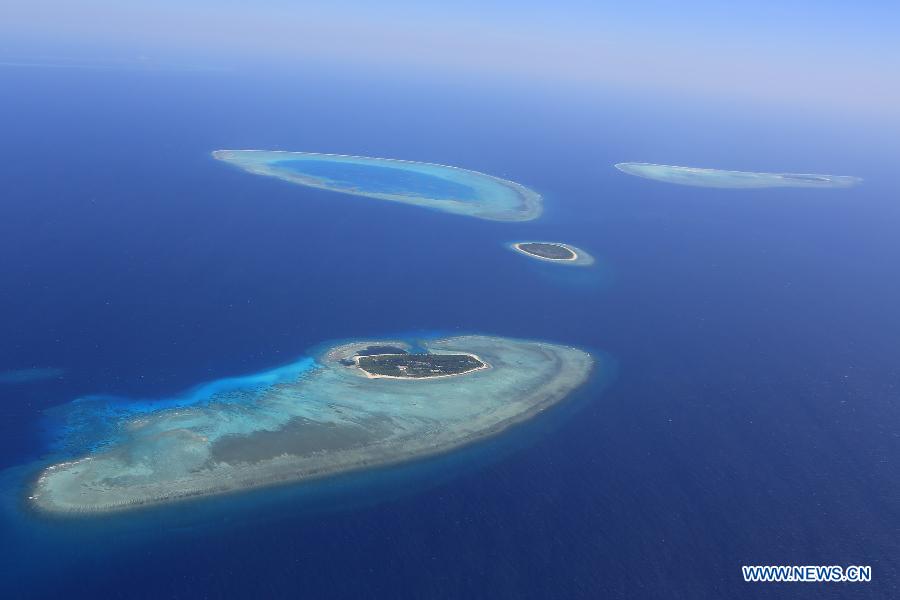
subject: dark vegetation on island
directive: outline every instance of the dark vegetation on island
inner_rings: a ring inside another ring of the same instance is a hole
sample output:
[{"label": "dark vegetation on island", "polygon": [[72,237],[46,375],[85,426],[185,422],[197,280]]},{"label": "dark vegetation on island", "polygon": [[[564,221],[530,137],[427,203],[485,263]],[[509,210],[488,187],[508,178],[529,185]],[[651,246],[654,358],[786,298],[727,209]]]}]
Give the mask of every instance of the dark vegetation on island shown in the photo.
[{"label": "dark vegetation on island", "polygon": [[407,354],[407,351],[398,347],[387,345],[372,345],[356,352],[356,356],[365,356],[383,354]]},{"label": "dark vegetation on island", "polygon": [[569,249],[563,246],[557,244],[543,243],[524,243],[519,245],[519,249],[533,255],[548,259],[559,260],[573,259],[577,255]]},{"label": "dark vegetation on island", "polygon": [[397,377],[422,378],[460,374],[483,367],[484,363],[473,356],[465,354],[387,354],[389,355],[362,356],[357,359],[360,368],[374,375]]},{"label": "dark vegetation on island", "polygon": [[[382,354],[398,354],[400,355],[407,354],[407,351],[399,347],[387,345],[372,345],[356,352],[356,356],[366,356]],[[340,361],[343,365],[352,366],[356,364],[354,360],[349,358]]]}]

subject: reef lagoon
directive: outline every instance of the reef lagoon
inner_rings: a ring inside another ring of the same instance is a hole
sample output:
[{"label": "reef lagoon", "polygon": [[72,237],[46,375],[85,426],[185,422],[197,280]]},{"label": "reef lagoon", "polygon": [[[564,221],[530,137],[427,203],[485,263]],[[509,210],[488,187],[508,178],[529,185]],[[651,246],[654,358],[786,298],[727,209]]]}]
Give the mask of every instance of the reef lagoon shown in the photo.
[{"label": "reef lagoon", "polygon": [[542,199],[540,194],[520,184],[482,173],[451,166],[404,160],[315,153],[254,150],[217,150],[212,153],[213,157],[255,174],[270,176],[303,186],[424,207],[455,214],[497,221],[529,221],[541,215]]},{"label": "reef lagoon", "polygon": [[[66,406],[57,418],[66,421],[66,434],[82,443],[92,434],[90,453],[49,466],[40,473],[27,499],[34,508],[51,513],[99,513],[193,497],[225,493],[280,483],[308,480],[364,468],[378,467],[444,452],[500,432],[558,402],[589,378],[594,360],[584,351],[554,344],[486,336],[460,336],[441,339],[373,341],[340,344],[294,364],[266,374],[204,385],[182,398],[147,410],[147,404],[121,404],[111,411],[107,402]],[[469,354],[477,357],[482,367],[464,373],[427,378],[369,377],[354,360],[371,348],[384,346],[439,355]]]},{"label": "reef lagoon", "polygon": [[847,188],[858,184],[863,180],[857,177],[816,174],[750,172],[666,165],[636,162],[627,162],[614,165],[618,170],[631,175],[668,183],[701,187],[745,189],[783,187],[806,188]]}]

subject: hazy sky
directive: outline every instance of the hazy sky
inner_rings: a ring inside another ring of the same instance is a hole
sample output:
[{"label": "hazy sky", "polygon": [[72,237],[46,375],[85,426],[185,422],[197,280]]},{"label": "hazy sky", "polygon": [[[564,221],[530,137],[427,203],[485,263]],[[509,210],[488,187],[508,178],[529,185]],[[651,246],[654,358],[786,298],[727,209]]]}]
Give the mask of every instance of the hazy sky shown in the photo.
[{"label": "hazy sky", "polygon": [[783,1],[779,2],[611,2],[580,0],[484,2],[469,0],[435,3],[402,0],[378,3],[347,0],[320,2],[209,0],[79,0],[6,0],[0,20],[0,62],[100,60],[143,59],[224,66],[316,64],[396,70],[424,69],[476,76],[512,77],[539,83],[587,86],[618,86],[831,109],[852,110],[895,116],[900,114],[900,2]]}]

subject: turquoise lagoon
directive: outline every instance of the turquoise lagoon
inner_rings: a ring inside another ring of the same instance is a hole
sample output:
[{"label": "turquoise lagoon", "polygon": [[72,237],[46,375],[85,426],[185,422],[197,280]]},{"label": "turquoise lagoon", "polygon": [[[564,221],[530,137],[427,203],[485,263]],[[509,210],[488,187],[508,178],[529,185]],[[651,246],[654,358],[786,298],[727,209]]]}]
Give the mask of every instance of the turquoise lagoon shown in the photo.
[{"label": "turquoise lagoon", "polygon": [[542,213],[542,199],[538,193],[518,183],[470,170],[437,164],[391,159],[315,153],[253,150],[218,150],[212,153],[215,158],[256,174],[274,177],[299,185],[382,200],[404,203],[461,215],[500,221],[525,221],[535,219]]},{"label": "turquoise lagoon", "polygon": [[751,172],[653,164],[637,162],[627,162],[614,165],[619,170],[628,174],[663,182],[700,187],[745,189],[781,187],[806,188],[844,188],[853,186],[861,182],[861,178],[850,176],[841,176],[817,174]]},{"label": "turquoise lagoon", "polygon": [[[193,497],[220,494],[281,483],[311,480],[439,454],[497,434],[560,401],[587,380],[595,363],[589,354],[579,349],[536,341],[472,335],[428,340],[376,340],[339,344],[283,368],[260,374],[201,385],[182,396],[158,403],[90,400],[66,408],[64,434],[71,459],[43,468],[27,495],[31,507],[51,514],[100,513]],[[346,360],[370,345],[389,345],[412,351],[476,354],[490,368],[462,375],[421,380],[371,379]]]}]

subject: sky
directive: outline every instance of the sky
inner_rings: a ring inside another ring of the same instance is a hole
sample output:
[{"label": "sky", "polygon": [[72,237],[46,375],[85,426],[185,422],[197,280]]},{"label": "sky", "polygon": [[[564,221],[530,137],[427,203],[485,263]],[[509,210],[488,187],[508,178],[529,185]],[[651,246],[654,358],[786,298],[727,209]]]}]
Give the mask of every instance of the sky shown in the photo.
[{"label": "sky", "polygon": [[403,72],[506,79],[587,89],[618,87],[854,113],[893,119],[900,115],[900,3],[811,1],[756,2],[664,1],[622,2],[571,0],[547,2],[499,0],[488,4],[471,0],[435,3],[399,0],[377,3],[350,0],[289,2],[282,0],[168,0],[123,2],[114,0],[5,0],[0,27],[0,66],[11,68],[25,64],[79,67],[138,64],[177,67],[251,68],[255,65],[287,69],[313,65]]}]

